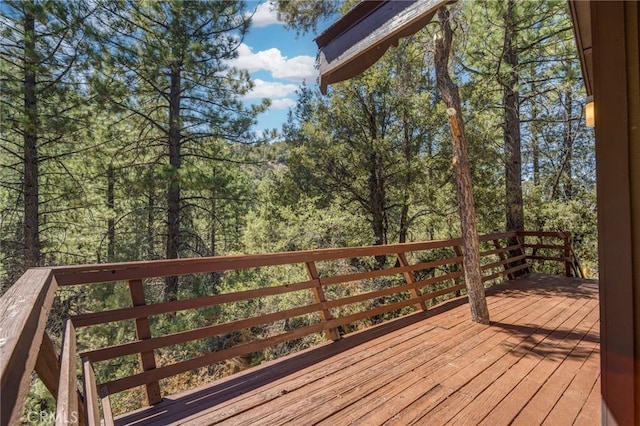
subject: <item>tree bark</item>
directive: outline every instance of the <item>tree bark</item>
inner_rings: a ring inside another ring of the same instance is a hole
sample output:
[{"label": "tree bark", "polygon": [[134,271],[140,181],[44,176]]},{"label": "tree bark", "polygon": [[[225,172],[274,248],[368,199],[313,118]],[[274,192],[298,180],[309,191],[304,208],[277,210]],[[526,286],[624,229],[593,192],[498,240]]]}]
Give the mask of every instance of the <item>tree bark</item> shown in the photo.
[{"label": "tree bark", "polygon": [[399,234],[399,243],[405,243],[407,239],[410,222],[409,219],[409,210],[411,185],[413,177],[412,161],[417,156],[412,149],[412,137],[410,127],[410,118],[409,118],[405,107],[402,114],[403,132],[403,150],[404,170],[402,194],[402,202],[400,215]]},{"label": "tree bark", "polygon": [[[181,166],[181,154],[180,149],[181,145],[180,114],[181,90],[181,76],[179,66],[175,65],[171,70],[169,103],[170,101],[169,114],[169,157],[171,173],[167,195],[167,236],[166,259],[177,259],[179,254],[180,234],[180,204],[181,190],[180,185],[179,170]],[[165,281],[165,300],[170,301],[177,299],[178,287],[178,277],[167,277]]]},{"label": "tree bark", "polygon": [[[374,245],[383,245],[387,243],[386,217],[385,201],[385,193],[384,170],[376,152],[373,152],[370,156],[369,195],[370,207],[372,215],[372,228],[375,240]],[[386,260],[386,256],[376,256],[377,267],[382,268]]]},{"label": "tree bark", "polygon": [[532,151],[533,173],[534,185],[540,185],[540,165],[539,161],[540,151],[539,146],[537,126],[532,131]]},{"label": "tree bark", "polygon": [[156,259],[155,250],[155,232],[156,234],[155,225],[155,183],[154,178],[152,175],[149,180],[148,187],[147,210],[147,225],[146,248],[146,259],[151,260]]},{"label": "tree bark", "polygon": [[442,33],[436,40],[435,60],[437,84],[446,106],[453,144],[453,163],[456,181],[458,204],[462,231],[463,263],[472,321],[488,325],[490,321],[480,269],[479,254],[479,246],[476,221],[475,209],[467,150],[467,144],[461,112],[461,105],[458,88],[450,77],[448,69],[449,57],[453,34],[449,21],[449,12],[444,8],[439,8],[438,13],[439,21]]},{"label": "tree bark", "polygon": [[404,196],[403,199],[400,216],[399,235],[399,243],[405,243],[407,240],[409,224],[409,204],[408,197]]},{"label": "tree bark", "polygon": [[503,51],[503,62],[508,70],[501,79],[503,88],[504,126],[505,160],[505,190],[506,212],[506,231],[524,231],[523,197],[522,193],[521,142],[519,107],[519,93],[517,89],[518,77],[518,50],[516,42],[517,31],[514,13],[514,0],[508,0],[504,17],[505,29]]},{"label": "tree bark", "polygon": [[564,165],[563,169],[564,173],[564,190],[566,199],[569,200],[573,198],[572,179],[572,164],[573,144],[572,127],[571,123],[572,115],[572,93],[568,88],[564,94],[565,119],[564,123],[563,140]]},{"label": "tree bark", "polygon": [[[539,130],[538,113],[538,107],[537,102],[533,102],[531,106],[531,120],[530,125],[532,158],[533,178],[533,182],[535,186],[540,185],[540,165],[539,158],[540,152],[538,139],[540,134]],[[536,83],[532,81],[532,92],[537,93]],[[531,75],[535,75],[535,67],[532,65]]]},{"label": "tree bark", "polygon": [[[216,195],[215,191],[212,191],[211,198],[212,203],[211,208],[211,234],[210,241],[211,247],[210,256],[218,256],[217,243],[217,210]],[[211,280],[211,286],[212,294],[217,294],[220,283],[221,273],[219,272],[212,272],[210,276]]]},{"label": "tree bark", "polygon": [[24,181],[23,185],[24,197],[24,221],[23,225],[24,251],[24,265],[25,269],[39,265],[41,253],[39,235],[39,186],[38,182],[39,170],[37,146],[38,142],[38,130],[39,126],[37,109],[36,80],[36,73],[38,62],[35,44],[35,18],[28,4],[26,3],[24,21],[24,40],[25,44],[24,53],[24,101],[25,125],[23,136],[24,144]]},{"label": "tree bark", "polygon": [[115,257],[115,219],[113,215],[115,207],[114,196],[115,180],[115,176],[113,164],[109,164],[107,172],[107,207],[109,210],[110,214],[107,225],[107,262],[113,262]]}]

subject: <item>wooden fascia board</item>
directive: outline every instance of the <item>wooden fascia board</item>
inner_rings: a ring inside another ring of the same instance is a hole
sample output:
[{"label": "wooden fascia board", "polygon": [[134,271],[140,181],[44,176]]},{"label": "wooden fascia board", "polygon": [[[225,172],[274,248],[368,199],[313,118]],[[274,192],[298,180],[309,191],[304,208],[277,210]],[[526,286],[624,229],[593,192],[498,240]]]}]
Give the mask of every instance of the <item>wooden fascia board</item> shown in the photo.
[{"label": "wooden fascia board", "polygon": [[581,68],[585,87],[588,96],[593,96],[593,72],[592,49],[591,20],[590,3],[588,2],[576,0],[569,0],[568,2],[573,24],[573,29],[581,64]]},{"label": "wooden fascia board", "polygon": [[413,1],[388,1],[382,2],[375,7],[363,8],[357,6],[318,37],[316,41],[320,50],[319,57],[320,82],[321,92],[326,93],[327,85],[355,77],[373,65],[388,49],[392,45],[397,45],[399,39],[413,34],[428,24],[439,7],[451,0],[415,0]]}]

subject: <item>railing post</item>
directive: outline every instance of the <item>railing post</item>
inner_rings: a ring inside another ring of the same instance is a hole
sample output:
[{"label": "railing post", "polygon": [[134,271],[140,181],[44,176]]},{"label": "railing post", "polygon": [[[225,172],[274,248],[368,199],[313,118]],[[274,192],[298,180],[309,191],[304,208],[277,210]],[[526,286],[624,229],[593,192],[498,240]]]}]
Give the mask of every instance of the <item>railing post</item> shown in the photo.
[{"label": "railing post", "polygon": [[[421,294],[415,286],[410,289],[413,298],[419,299],[419,302],[415,305],[417,309],[425,311],[427,307],[424,301]],[[409,266],[408,261],[404,252],[399,252],[397,255],[400,265],[403,267]],[[412,271],[405,271],[404,276],[407,284],[415,283],[415,278]]]},{"label": "railing post", "polygon": [[[503,248],[498,239],[495,239],[491,241],[493,241],[494,247],[498,250],[500,250]],[[501,261],[506,261],[507,257],[504,252],[500,251],[498,251],[498,256]],[[503,266],[504,270],[506,271],[510,269],[510,265],[508,263],[504,263]],[[509,280],[513,280],[514,276],[512,272],[507,274],[507,279]]]},{"label": "railing post", "polygon": [[[322,303],[326,302],[326,299],[315,263],[312,261],[305,263],[308,274],[311,280],[314,280],[316,284],[313,288],[316,303]],[[340,339],[340,334],[336,328],[330,328],[325,331],[327,338],[333,341],[336,341]],[[331,312],[327,309],[324,308],[320,310],[321,319],[324,323],[333,318]]]},{"label": "railing post", "polygon": [[[463,257],[463,254],[461,246],[455,245],[457,246],[453,246],[455,252],[458,257]],[[460,260],[461,270],[465,271],[464,270],[464,264],[463,266],[464,259]],[[462,291],[458,290],[455,293],[456,298],[461,296],[461,292]],[[463,275],[463,279],[466,280],[466,276]],[[453,283],[455,286],[455,279],[453,279]]]},{"label": "railing post", "polygon": [[[522,235],[518,232],[517,231],[514,240],[518,246],[517,251],[518,256],[525,255],[524,246],[523,248],[524,242],[524,235]],[[528,265],[527,267],[522,270],[517,272],[518,275],[514,274],[514,278],[521,275],[530,273],[530,270],[529,265],[527,261],[527,257],[520,261]]]},{"label": "railing post", "polygon": [[114,422],[110,400],[108,391],[106,386],[102,385],[98,391],[99,395],[101,398],[103,415],[103,419],[102,426],[114,426]]},{"label": "railing post", "polygon": [[[133,307],[146,305],[142,280],[130,280],[129,287]],[[151,338],[149,321],[146,316],[141,318],[136,318],[135,322],[137,339],[142,340]],[[159,383],[158,381],[145,384],[148,403],[152,405],[159,403],[162,399]],[[141,352],[140,357],[143,371],[148,371],[156,368],[154,353],[153,351]]]},{"label": "railing post", "polygon": [[564,247],[565,269],[565,276],[570,277],[572,276],[571,265],[572,265],[571,256],[571,240],[569,232],[563,232],[564,242]]},{"label": "railing post", "polygon": [[92,364],[88,358],[83,357],[82,361],[83,367],[83,377],[85,401],[86,405],[87,421],[87,426],[97,426],[101,424],[98,402],[98,395],[95,375]]},{"label": "railing post", "polygon": [[71,319],[67,318],[64,323],[64,327],[60,365],[60,370],[58,390],[56,396],[57,403],[55,424],[56,426],[69,425],[81,425],[85,424],[85,417],[84,403],[79,396],[78,392],[76,372],[76,333]]}]

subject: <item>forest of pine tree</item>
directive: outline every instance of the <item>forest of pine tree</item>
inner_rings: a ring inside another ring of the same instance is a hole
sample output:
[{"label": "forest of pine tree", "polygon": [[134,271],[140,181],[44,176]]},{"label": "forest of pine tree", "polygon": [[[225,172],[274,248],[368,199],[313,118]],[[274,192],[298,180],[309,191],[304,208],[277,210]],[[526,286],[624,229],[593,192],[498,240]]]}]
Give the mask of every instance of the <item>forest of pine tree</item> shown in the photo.
[{"label": "forest of pine tree", "polygon": [[[447,106],[439,90],[435,66],[437,21],[402,41],[369,70],[349,81],[332,85],[327,96],[321,95],[314,81],[301,85],[286,124],[268,139],[255,131],[256,117],[270,106],[268,99],[249,107],[241,99],[253,86],[248,72],[228,66],[252,24],[247,5],[242,1],[5,0],[0,7],[0,295],[30,267],[211,256],[381,244],[457,237],[461,235]],[[587,276],[597,278],[597,255],[594,136],[584,123],[585,93],[566,1],[529,2],[472,0],[449,6],[452,37],[448,71],[458,89],[465,130],[478,233],[512,230],[569,230]],[[253,272],[174,277],[152,284],[154,301],[167,301],[274,283],[293,272],[276,267]],[[128,293],[118,286],[99,285],[60,293],[54,308],[59,319],[79,309],[98,310],[120,305]],[[287,26],[300,32],[315,31],[317,20],[326,16],[339,17],[351,3],[303,1],[272,1]],[[205,375],[187,374],[164,385],[175,388],[232,372],[313,344],[311,338],[203,370]],[[207,308],[197,314],[162,316],[152,325],[166,331],[192,328],[214,316],[228,320],[249,310],[274,308],[237,303],[236,312]],[[234,335],[164,350],[160,358],[173,359],[192,352],[213,350],[244,336]],[[130,331],[109,324],[83,331],[82,344],[120,338]],[[137,368],[137,357],[128,357],[98,368],[99,379],[119,377]],[[28,406],[53,407],[52,398],[37,380],[30,394]],[[139,406],[142,394],[134,391],[113,400],[115,413]],[[50,335],[60,337],[61,323],[49,323]],[[284,298],[276,302],[279,308],[296,305],[299,301]]]}]

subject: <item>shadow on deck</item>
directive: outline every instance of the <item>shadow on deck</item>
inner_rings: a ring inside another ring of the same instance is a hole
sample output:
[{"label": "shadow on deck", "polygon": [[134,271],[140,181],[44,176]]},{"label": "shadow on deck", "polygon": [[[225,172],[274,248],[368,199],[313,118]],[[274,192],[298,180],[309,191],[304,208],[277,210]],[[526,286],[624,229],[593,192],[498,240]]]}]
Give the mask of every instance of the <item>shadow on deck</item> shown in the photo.
[{"label": "shadow on deck", "polygon": [[433,425],[449,423],[468,424],[597,424],[600,418],[598,285],[596,281],[547,275],[531,274],[487,291],[492,322],[490,326],[471,323],[465,297],[456,299],[425,312],[416,313],[345,337],[251,369],[192,391],[167,397],[161,403],[116,418],[116,425],[219,424],[247,425],[264,424],[408,424],[417,423]]}]

